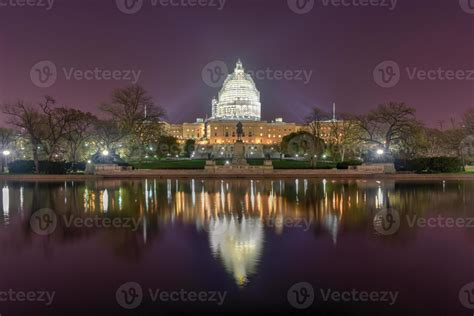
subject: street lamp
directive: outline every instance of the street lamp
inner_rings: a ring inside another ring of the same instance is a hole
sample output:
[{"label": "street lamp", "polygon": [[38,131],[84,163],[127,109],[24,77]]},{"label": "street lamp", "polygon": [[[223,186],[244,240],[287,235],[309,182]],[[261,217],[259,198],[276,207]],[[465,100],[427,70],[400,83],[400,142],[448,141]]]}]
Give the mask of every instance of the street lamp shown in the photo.
[{"label": "street lamp", "polygon": [[10,154],[12,153],[8,150],[4,150],[3,153],[5,163],[6,167],[5,169],[5,167],[2,162],[2,171],[3,173],[6,169],[8,171],[8,156],[12,155]]},{"label": "street lamp", "polygon": [[109,151],[107,150],[103,150],[102,153],[103,156],[108,156],[109,155]]},{"label": "street lamp", "polygon": [[379,149],[375,152],[378,153],[376,154],[380,156],[384,154],[384,150],[383,149]]}]

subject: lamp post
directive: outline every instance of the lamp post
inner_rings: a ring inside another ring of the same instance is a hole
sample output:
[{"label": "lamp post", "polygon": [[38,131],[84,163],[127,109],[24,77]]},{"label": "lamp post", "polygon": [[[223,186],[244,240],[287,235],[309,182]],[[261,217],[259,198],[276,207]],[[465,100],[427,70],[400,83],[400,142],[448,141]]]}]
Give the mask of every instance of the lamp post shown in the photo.
[{"label": "lamp post", "polygon": [[[2,172],[6,171],[4,170],[8,171],[8,158],[11,154],[12,153],[8,150],[4,150],[2,154],[3,154],[4,160],[4,165],[2,162]],[[6,169],[5,167],[6,165]]]},{"label": "lamp post", "polygon": [[382,162],[382,158],[385,152],[383,149],[377,149],[376,153],[377,157],[377,162]]}]

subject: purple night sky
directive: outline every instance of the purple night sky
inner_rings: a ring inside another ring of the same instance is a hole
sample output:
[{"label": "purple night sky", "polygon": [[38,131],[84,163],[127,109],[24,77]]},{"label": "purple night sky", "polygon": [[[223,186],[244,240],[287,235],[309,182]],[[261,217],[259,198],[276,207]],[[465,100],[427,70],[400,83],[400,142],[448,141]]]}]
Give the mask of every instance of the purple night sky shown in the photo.
[{"label": "purple night sky", "polygon": [[[354,5],[369,0],[345,0],[349,7],[327,4],[327,0],[316,0],[312,10],[304,14],[297,14],[291,10],[287,0],[227,0],[222,11],[216,7],[152,6],[152,0],[145,0],[142,9],[135,14],[125,14],[118,9],[115,0],[56,0],[52,8],[12,6],[26,0],[0,0],[0,103],[15,101],[19,99],[36,102],[45,94],[52,95],[62,104],[98,113],[97,104],[107,100],[113,88],[131,83],[123,80],[83,80],[67,79],[64,70],[77,69],[142,70],[138,83],[146,88],[157,103],[166,109],[169,122],[194,121],[196,117],[210,115],[212,98],[219,90],[206,85],[201,75],[204,66],[213,61],[222,60],[232,69],[237,59],[241,58],[247,70],[297,71],[313,72],[310,81],[267,78],[255,81],[262,94],[262,116],[267,121],[281,115],[287,121],[301,122],[312,107],[317,106],[330,111],[332,102],[337,102],[339,112],[363,113],[381,103],[392,101],[403,101],[417,108],[419,118],[434,126],[440,119],[448,122],[451,117],[458,118],[468,108],[474,106],[474,6],[473,0],[399,0],[393,11],[388,7],[363,7]],[[387,60],[395,61],[400,66],[400,82],[393,87],[385,89],[376,84],[373,73],[377,64]],[[56,64],[58,76],[55,84],[46,88],[36,87],[29,73],[35,64],[45,59]],[[439,70],[462,71],[468,79],[441,80],[438,73],[434,81],[409,78],[413,70]],[[173,0],[190,4],[198,0]],[[199,0],[203,2],[218,4],[218,0]],[[27,0],[33,3],[46,0]],[[467,7],[471,1],[473,9]]]}]

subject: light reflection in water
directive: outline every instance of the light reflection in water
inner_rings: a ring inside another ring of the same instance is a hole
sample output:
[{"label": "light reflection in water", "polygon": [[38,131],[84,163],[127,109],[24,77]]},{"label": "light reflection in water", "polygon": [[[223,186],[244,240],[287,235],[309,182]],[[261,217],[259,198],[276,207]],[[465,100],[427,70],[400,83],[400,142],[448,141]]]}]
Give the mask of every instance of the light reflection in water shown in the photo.
[{"label": "light reflection in water", "polygon": [[244,286],[249,282],[249,277],[257,272],[258,263],[260,259],[262,251],[264,239],[264,234],[263,225],[259,218],[252,218],[244,215],[240,220],[232,215],[210,219],[209,228],[209,237],[210,245],[213,255],[221,259],[225,268],[233,277],[238,286]]},{"label": "light reflection in water", "polygon": [[24,213],[24,188],[22,185],[20,188],[20,210],[19,208],[21,216],[23,219]]},{"label": "light reflection in water", "polygon": [[[257,272],[266,239],[271,235],[302,233],[316,236],[320,234],[328,236],[334,245],[340,241],[340,235],[352,229],[367,230],[376,211],[386,203],[389,195],[391,204],[400,211],[406,203],[422,212],[432,203],[442,208],[441,197],[434,199],[431,192],[417,195],[415,205],[413,193],[396,192],[394,183],[356,180],[351,181],[303,180],[186,180],[174,181],[170,179],[156,180],[107,180],[64,187],[61,182],[58,186],[45,186],[36,194],[32,186],[3,186],[2,192],[3,214],[3,223],[8,223],[16,211],[25,209],[26,214],[45,207],[86,216],[94,214],[99,210],[107,215],[98,212],[97,216],[131,216],[141,221],[138,231],[128,233],[136,234],[141,243],[151,245],[151,241],[165,229],[174,229],[174,223],[181,223],[198,229],[200,234],[208,234],[210,251],[220,261],[238,285],[242,286],[251,281],[251,276]],[[450,199],[471,205],[473,200],[468,193],[459,196],[461,189],[446,182],[445,188],[438,184],[438,192],[443,192],[442,199]],[[311,223],[307,231],[285,225],[285,219],[303,219]],[[67,206],[64,208],[64,196],[67,190]],[[33,204],[33,195],[42,197]],[[115,229],[106,234],[120,234]],[[454,204],[445,202],[445,208]],[[273,224],[268,226],[269,219]]]},{"label": "light reflection in water", "polygon": [[103,212],[107,213],[109,208],[109,199],[108,190],[106,189],[103,191],[101,191],[100,198],[101,208],[100,208]]},{"label": "light reflection in water", "polygon": [[2,190],[2,203],[3,209],[2,207],[3,212],[4,222],[6,225],[9,223],[9,218],[10,202],[9,189],[8,185],[5,185]]}]

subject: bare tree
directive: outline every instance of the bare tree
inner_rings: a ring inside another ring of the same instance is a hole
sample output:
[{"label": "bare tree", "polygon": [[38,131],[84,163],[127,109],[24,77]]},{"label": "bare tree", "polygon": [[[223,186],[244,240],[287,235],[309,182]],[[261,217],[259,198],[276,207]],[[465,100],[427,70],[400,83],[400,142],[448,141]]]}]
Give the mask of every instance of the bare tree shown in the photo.
[{"label": "bare tree", "polygon": [[357,117],[359,126],[362,131],[361,140],[370,144],[374,144],[384,149],[387,153],[391,153],[394,148],[393,147],[408,137],[413,137],[413,131],[422,127],[422,123],[416,119],[415,114],[416,110],[403,103],[397,103],[391,102],[391,103],[380,105],[367,115]]},{"label": "bare tree", "polygon": [[473,135],[474,133],[474,108],[471,108],[465,112],[463,116],[463,124],[468,134]]},{"label": "bare tree", "polygon": [[8,115],[10,117],[6,121],[11,125],[17,127],[19,130],[30,143],[36,172],[39,173],[39,165],[38,150],[44,131],[43,126],[44,122],[40,113],[30,105],[26,105],[23,101],[18,101],[17,103],[4,105],[2,112]]},{"label": "bare tree", "polygon": [[[0,150],[4,152],[10,149],[12,145],[12,143],[14,143],[16,139],[16,134],[14,130],[7,128],[0,128]],[[3,173],[5,169],[5,165],[7,162],[7,157],[4,155],[2,155],[1,166],[1,170]]]},{"label": "bare tree", "polygon": [[67,107],[53,107],[56,103],[55,99],[49,96],[45,96],[45,100],[39,104],[41,108],[45,123],[44,125],[45,129],[45,135],[42,141],[44,150],[48,156],[50,162],[56,154],[64,152],[65,150],[61,148],[61,144],[65,142],[70,129],[70,125],[77,121],[78,111],[66,108]]},{"label": "bare tree", "polygon": [[334,151],[338,151],[340,155],[340,160],[343,161],[345,160],[347,152],[352,150],[353,151],[360,146],[361,130],[359,126],[358,122],[355,116],[348,114],[339,114],[339,120],[330,120],[331,132],[331,136],[330,138],[333,146],[335,146]]},{"label": "bare tree", "polygon": [[310,114],[306,117],[305,122],[306,120],[306,124],[309,128],[309,131],[313,136],[320,139],[323,131],[323,123],[328,121],[330,119],[329,114],[320,109],[316,107],[314,108],[313,108]]},{"label": "bare tree", "polygon": [[161,121],[165,114],[164,110],[153,103],[152,99],[142,87],[138,85],[131,85],[124,88],[115,90],[112,95],[111,102],[102,105],[101,109],[111,115],[113,120],[117,123],[120,128],[124,133],[128,134],[129,148],[136,148],[140,159],[141,160],[145,152],[145,147],[151,138],[159,138],[161,129]]},{"label": "bare tree", "polygon": [[112,93],[111,102],[107,103],[101,105],[101,109],[111,115],[113,119],[117,122],[122,129],[130,133],[133,133],[137,125],[147,120],[150,121],[159,121],[164,115],[164,111],[153,103],[152,99],[142,87],[138,85],[131,85],[121,89],[117,89]]},{"label": "bare tree", "polygon": [[85,142],[86,142],[94,136],[94,127],[96,123],[97,119],[95,116],[90,113],[86,113],[79,110],[72,109],[68,111],[70,111],[71,119],[67,126],[67,130],[65,134],[65,140],[68,148],[69,158],[73,163],[77,163],[78,161],[80,149],[84,146]]},{"label": "bare tree", "polygon": [[116,122],[112,120],[96,120],[94,126],[95,133],[94,138],[99,145],[104,149],[111,151],[115,151],[118,147],[119,143],[126,137],[126,134],[121,130]]}]

